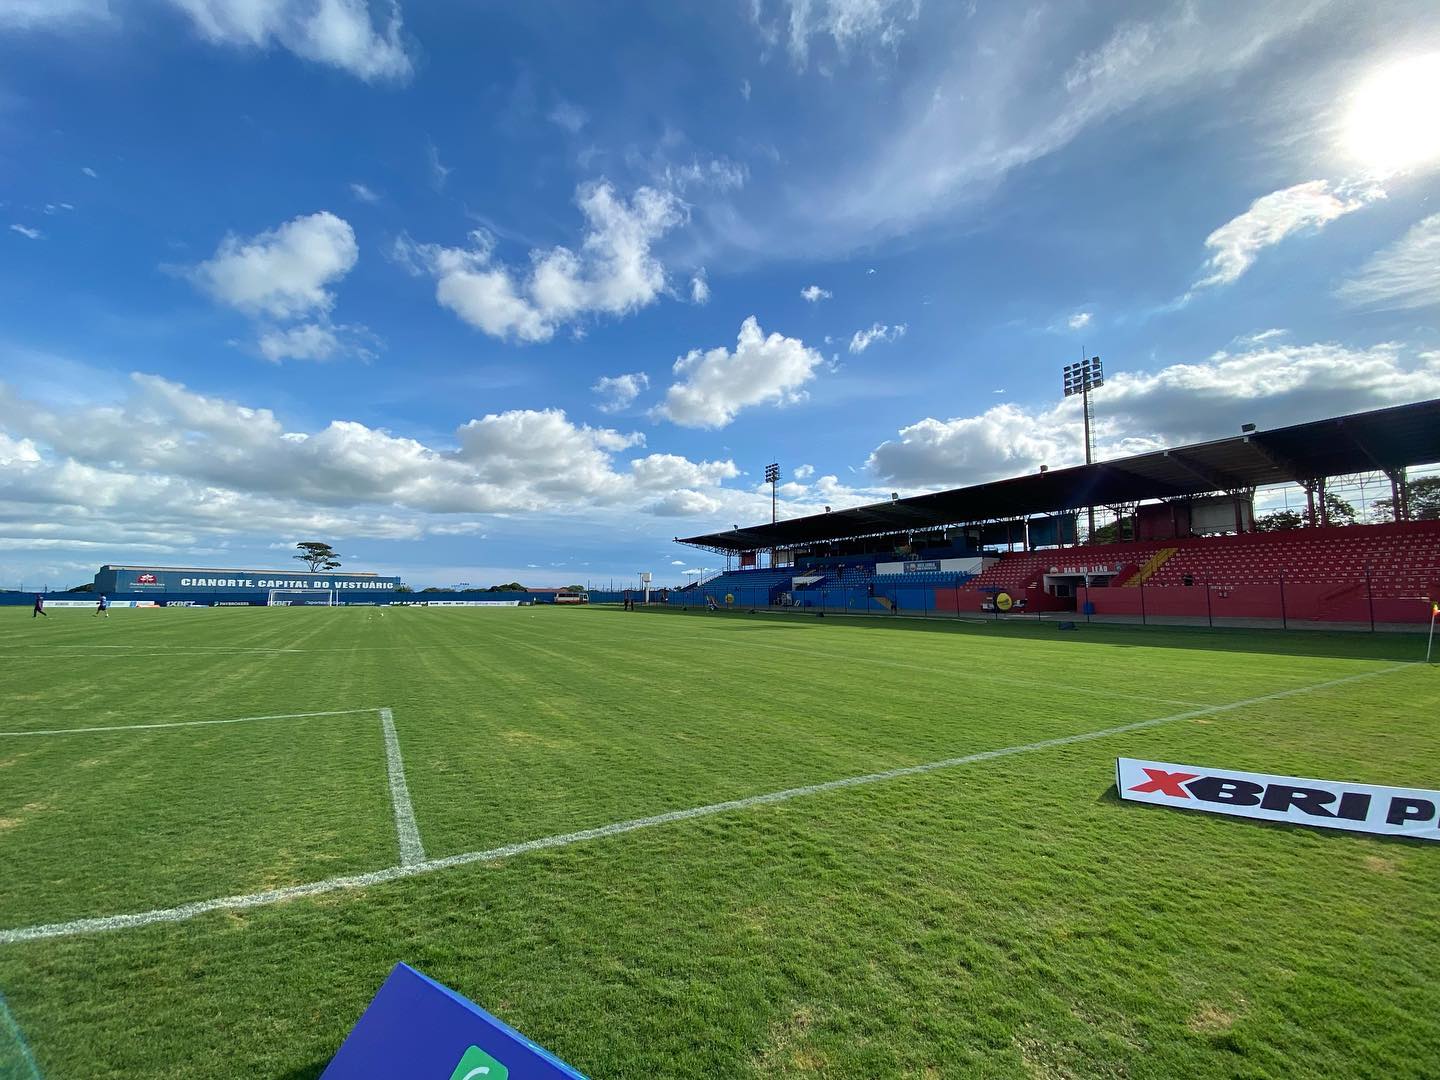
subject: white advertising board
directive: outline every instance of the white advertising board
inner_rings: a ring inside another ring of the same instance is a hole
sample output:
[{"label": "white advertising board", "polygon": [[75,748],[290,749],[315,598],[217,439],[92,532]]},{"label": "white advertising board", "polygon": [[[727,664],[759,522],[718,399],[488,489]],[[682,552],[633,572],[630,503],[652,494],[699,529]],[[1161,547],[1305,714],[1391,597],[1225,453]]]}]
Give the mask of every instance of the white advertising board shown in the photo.
[{"label": "white advertising board", "polygon": [[1334,781],[1123,758],[1116,759],[1116,787],[1122,799],[1182,809],[1309,826],[1440,841],[1440,791]]}]

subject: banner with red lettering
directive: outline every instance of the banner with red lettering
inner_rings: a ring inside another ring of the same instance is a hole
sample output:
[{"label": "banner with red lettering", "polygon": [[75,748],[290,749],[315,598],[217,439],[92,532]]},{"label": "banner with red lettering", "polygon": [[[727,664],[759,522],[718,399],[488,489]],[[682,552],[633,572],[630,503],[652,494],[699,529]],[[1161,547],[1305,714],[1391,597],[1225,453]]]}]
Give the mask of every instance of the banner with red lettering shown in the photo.
[{"label": "banner with red lettering", "polygon": [[1122,758],[1116,760],[1117,791],[1122,799],[1184,809],[1279,822],[1376,834],[1404,836],[1433,841],[1440,839],[1440,791],[1324,780]]}]

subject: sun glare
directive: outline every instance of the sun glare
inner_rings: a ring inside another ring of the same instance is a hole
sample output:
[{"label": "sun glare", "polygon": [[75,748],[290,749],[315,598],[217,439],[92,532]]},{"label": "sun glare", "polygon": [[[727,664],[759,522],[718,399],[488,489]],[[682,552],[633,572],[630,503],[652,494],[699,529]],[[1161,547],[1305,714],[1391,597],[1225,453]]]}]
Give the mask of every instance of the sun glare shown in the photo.
[{"label": "sun glare", "polygon": [[1397,61],[1371,74],[1357,90],[1345,125],[1344,147],[1372,174],[1384,176],[1440,161],[1440,51]]}]

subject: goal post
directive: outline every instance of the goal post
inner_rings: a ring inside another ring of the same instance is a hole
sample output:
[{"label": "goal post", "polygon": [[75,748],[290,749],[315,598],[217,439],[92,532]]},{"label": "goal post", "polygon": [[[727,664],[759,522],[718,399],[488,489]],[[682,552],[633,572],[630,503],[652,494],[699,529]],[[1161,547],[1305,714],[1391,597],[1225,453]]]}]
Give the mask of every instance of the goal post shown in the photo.
[{"label": "goal post", "polygon": [[271,589],[267,595],[267,606],[338,606],[337,590],[304,589]]}]

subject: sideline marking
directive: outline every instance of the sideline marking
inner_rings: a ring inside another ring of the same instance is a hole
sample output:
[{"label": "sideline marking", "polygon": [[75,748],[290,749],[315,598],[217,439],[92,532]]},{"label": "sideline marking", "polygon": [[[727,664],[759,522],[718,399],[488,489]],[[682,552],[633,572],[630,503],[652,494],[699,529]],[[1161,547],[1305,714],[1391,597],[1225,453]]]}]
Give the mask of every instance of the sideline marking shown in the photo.
[{"label": "sideline marking", "polygon": [[148,730],[198,726],[221,725],[257,721],[307,718],[381,712],[374,707],[355,709],[245,717],[228,719],[91,727],[26,731],[0,731],[0,737],[15,737],[61,735],[138,730]]},{"label": "sideline marking", "polygon": [[[4,995],[0,992],[0,1032],[8,1032],[13,1045],[18,1047],[19,1059],[28,1069],[29,1076],[34,1080],[41,1080],[41,1073],[20,1027],[9,1007]],[[0,1046],[0,1066],[5,1066],[9,1058],[3,1046]],[[15,1073],[17,1080],[22,1074]]]},{"label": "sideline marking", "polygon": [[385,741],[388,774],[402,866],[412,866],[425,862],[425,855],[413,809],[404,772],[403,762],[394,725],[393,714],[391,708],[380,708],[379,712]]},{"label": "sideline marking", "polygon": [[468,864],[493,862],[520,854],[618,835],[656,826],[782,802],[824,792],[872,784],[1054,747],[1086,742],[1184,720],[1231,711],[1389,674],[1414,666],[1410,662],[1232,702],[1103,729],[803,786],[625,821],[586,830],[555,835],[482,851],[475,851],[354,875],[349,875],[256,893],[197,901],[162,909],[0,930],[0,945],[182,921],[213,911],[248,909],[302,897],[370,886]]},{"label": "sideline marking", "polygon": [[[152,644],[130,645],[42,645],[32,642],[22,645],[4,645],[4,648],[21,649],[36,649],[43,654],[48,649],[163,649],[168,652],[311,652],[315,649],[286,649],[229,647],[228,645],[168,645],[162,641],[157,641]],[[344,649],[332,649],[337,652]]]}]

